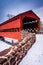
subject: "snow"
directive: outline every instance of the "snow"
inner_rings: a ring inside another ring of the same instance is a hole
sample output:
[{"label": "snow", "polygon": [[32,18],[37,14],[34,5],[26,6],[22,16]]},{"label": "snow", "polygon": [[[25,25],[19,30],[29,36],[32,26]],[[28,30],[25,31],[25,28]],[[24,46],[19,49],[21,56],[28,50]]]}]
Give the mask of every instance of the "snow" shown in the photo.
[{"label": "snow", "polygon": [[[36,37],[36,41],[28,52],[27,54],[20,63],[19,65],[43,65],[43,34],[37,34]],[[0,52],[10,47],[12,46],[0,40]],[[6,40],[10,41],[12,41],[8,39],[10,38],[5,38]]]},{"label": "snow", "polygon": [[13,43],[17,43],[18,41],[19,40],[15,39],[4,37],[6,41],[10,42],[11,44],[13,39]]},{"label": "snow", "polygon": [[[12,46],[10,45],[12,44],[9,44],[0,40],[0,52]],[[12,41],[13,39],[13,43],[17,43],[18,41],[18,40],[10,38],[4,37],[5,40],[11,43],[12,43]]]},{"label": "snow", "polygon": [[0,40],[0,52],[10,47],[12,46]]},{"label": "snow", "polygon": [[19,65],[43,65],[43,34],[37,34],[36,37],[36,41],[28,52],[27,54],[20,63]]}]

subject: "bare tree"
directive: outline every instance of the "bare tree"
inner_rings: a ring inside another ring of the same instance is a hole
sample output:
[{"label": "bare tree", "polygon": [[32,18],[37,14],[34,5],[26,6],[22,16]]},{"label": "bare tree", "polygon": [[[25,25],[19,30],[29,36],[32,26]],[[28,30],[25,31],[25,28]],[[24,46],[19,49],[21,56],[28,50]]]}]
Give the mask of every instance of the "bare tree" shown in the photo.
[{"label": "bare tree", "polygon": [[7,14],[8,19],[12,18],[13,17],[15,16],[11,14]]},{"label": "bare tree", "polygon": [[43,30],[43,25],[42,21],[40,21],[40,26],[42,32]]}]

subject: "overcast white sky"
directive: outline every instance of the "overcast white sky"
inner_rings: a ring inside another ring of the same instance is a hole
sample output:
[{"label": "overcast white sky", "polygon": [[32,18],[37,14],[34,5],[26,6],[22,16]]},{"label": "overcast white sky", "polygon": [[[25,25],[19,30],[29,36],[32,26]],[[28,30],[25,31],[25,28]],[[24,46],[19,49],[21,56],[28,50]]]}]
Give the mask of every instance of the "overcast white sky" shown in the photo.
[{"label": "overcast white sky", "polygon": [[40,17],[40,19],[42,22],[43,25],[43,7],[41,7],[33,11]]}]

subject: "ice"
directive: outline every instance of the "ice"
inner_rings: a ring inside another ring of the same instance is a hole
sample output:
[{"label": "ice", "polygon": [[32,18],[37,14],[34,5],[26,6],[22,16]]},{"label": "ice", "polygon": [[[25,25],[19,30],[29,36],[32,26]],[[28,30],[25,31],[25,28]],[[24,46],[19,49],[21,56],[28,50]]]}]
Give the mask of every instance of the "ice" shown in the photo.
[{"label": "ice", "polygon": [[20,63],[19,65],[43,65],[43,34],[37,34],[36,37],[36,41],[28,52],[27,54]]}]

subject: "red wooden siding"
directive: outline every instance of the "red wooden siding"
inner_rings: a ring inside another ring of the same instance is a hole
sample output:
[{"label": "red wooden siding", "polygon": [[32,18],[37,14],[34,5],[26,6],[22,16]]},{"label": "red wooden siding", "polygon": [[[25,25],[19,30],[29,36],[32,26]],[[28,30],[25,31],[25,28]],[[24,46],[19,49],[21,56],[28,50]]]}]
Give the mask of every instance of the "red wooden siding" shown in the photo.
[{"label": "red wooden siding", "polygon": [[16,39],[20,40],[21,38],[21,33],[19,32],[0,32],[0,36],[2,36],[10,38]]},{"label": "red wooden siding", "polygon": [[8,23],[1,26],[0,25],[0,30],[5,29],[17,28],[20,28],[20,19],[19,19],[12,21]]}]

